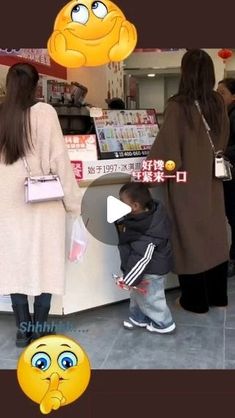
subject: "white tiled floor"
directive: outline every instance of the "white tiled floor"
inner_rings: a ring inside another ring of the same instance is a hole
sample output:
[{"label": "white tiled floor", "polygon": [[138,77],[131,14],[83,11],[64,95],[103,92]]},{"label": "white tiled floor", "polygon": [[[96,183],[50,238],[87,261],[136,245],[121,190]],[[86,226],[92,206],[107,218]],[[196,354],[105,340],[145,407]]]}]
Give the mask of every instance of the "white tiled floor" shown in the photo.
[{"label": "white tiled floor", "polygon": [[[74,330],[69,332],[65,333],[78,341],[87,352],[91,362],[92,368],[97,369],[219,369],[230,368],[235,369],[235,277],[229,280],[229,305],[227,309],[221,308],[212,308],[208,314],[198,315],[187,312],[176,306],[175,301],[179,294],[178,290],[167,291],[167,299],[177,326],[176,332],[171,335],[158,335],[149,333],[145,330],[137,329],[133,331],[128,331],[123,328],[122,323],[128,312],[128,303],[124,302],[119,304],[108,306],[66,317],[62,320],[73,325]],[[13,316],[8,314],[0,314],[0,369],[16,369],[17,360],[21,350],[16,348],[14,343],[15,327]]]}]

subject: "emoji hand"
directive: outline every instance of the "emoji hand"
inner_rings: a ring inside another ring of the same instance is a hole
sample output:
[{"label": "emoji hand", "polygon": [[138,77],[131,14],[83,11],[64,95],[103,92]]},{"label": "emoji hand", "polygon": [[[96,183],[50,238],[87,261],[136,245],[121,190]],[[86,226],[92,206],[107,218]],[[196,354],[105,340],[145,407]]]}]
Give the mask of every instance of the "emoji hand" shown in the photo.
[{"label": "emoji hand", "polygon": [[133,51],[135,48],[137,41],[137,32],[135,26],[128,21],[126,20],[122,23],[120,31],[119,42],[112,47],[109,53],[110,62],[111,61],[121,61],[128,57]]},{"label": "emoji hand", "polygon": [[67,43],[65,35],[60,31],[54,31],[48,41],[47,47],[50,55],[53,60],[59,64],[66,67],[71,68],[78,68],[86,64],[86,57],[80,51],[71,50],[67,48]]},{"label": "emoji hand", "polygon": [[53,410],[58,410],[61,406],[65,404],[66,400],[63,395],[61,391],[58,390],[59,383],[59,376],[57,373],[53,373],[50,378],[50,382],[48,390],[45,395],[40,405],[40,410],[42,414],[48,414]]}]

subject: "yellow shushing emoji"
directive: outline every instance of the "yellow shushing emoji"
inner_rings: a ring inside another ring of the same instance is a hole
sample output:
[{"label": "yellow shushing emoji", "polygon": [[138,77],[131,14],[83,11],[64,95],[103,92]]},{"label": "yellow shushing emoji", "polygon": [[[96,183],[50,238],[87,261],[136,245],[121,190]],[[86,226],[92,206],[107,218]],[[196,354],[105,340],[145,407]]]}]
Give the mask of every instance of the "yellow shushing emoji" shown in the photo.
[{"label": "yellow shushing emoji", "polygon": [[70,68],[78,68],[82,66],[97,66],[106,64],[112,61],[119,62],[125,59],[132,53],[136,46],[137,42],[137,33],[134,25],[127,21],[123,13],[115,4],[108,0],[99,1],[85,0],[78,1],[72,0],[59,12],[55,21],[54,30],[48,41],[47,47],[49,54],[54,61],[63,66]]},{"label": "yellow shushing emoji", "polygon": [[165,169],[168,171],[174,171],[176,167],[176,165],[174,161],[170,160],[166,162],[165,165]]},{"label": "yellow shushing emoji", "polygon": [[19,359],[17,370],[17,376],[19,384],[23,392],[33,401],[40,405],[40,410],[42,414],[47,414],[62,407],[74,402],[84,393],[89,383],[91,372],[89,360],[83,349],[73,340],[61,335],[53,335],[43,337],[33,342],[24,350]]}]

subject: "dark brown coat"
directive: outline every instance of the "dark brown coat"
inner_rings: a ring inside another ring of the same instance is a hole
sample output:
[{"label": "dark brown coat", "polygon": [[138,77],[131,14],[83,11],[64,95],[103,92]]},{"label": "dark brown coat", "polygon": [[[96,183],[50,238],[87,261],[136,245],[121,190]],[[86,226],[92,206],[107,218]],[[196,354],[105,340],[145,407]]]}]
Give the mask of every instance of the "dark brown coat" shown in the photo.
[{"label": "dark brown coat", "polygon": [[[174,180],[169,180],[164,184],[166,203],[173,226],[172,240],[174,255],[174,273],[179,274],[194,274],[206,271],[228,260],[229,256],[229,251],[222,181],[213,177],[213,154],[204,125],[196,107],[192,109],[194,125],[193,131],[188,125],[182,105],[173,100],[168,103],[163,124],[147,159],[154,159],[167,161],[172,159],[176,164],[176,171],[187,171],[188,175],[187,183],[178,183]],[[229,131],[229,123],[226,110],[224,107],[221,135],[212,138],[217,150],[221,149],[225,150],[228,141]]]}]

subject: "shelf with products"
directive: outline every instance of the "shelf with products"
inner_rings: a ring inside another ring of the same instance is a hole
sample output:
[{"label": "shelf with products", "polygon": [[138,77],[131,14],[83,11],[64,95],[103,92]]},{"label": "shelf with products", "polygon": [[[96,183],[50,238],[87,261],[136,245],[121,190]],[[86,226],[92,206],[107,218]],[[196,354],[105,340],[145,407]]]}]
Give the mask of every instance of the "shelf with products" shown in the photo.
[{"label": "shelf with products", "polygon": [[80,105],[83,103],[88,91],[88,89],[84,86],[79,83],[75,82],[71,82],[71,83],[54,80],[47,80],[47,94],[48,102],[53,105],[64,105],[68,106],[71,105],[73,106]]}]

